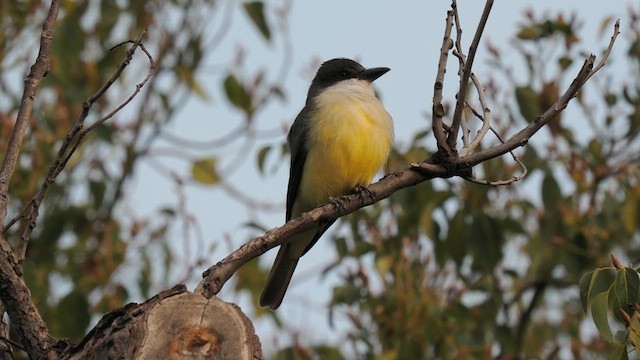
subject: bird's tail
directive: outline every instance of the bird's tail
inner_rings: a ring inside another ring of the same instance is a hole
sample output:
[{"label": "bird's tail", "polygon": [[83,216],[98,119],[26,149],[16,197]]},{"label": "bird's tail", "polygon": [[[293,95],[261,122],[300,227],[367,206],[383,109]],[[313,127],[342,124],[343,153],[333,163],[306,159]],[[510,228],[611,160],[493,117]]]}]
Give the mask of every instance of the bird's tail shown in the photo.
[{"label": "bird's tail", "polygon": [[280,247],[276,258],[267,279],[259,300],[260,307],[268,307],[274,310],[278,308],[282,302],[284,296],[288,287],[299,259],[298,257],[292,257],[290,253],[290,244],[285,244]]}]

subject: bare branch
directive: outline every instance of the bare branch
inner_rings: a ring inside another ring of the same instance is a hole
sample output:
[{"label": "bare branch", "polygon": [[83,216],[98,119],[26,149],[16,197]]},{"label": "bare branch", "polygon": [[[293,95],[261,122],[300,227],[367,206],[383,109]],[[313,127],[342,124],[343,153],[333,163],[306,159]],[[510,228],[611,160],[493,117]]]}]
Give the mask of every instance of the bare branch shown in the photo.
[{"label": "bare branch", "polygon": [[5,306],[13,327],[31,359],[45,359],[52,358],[49,353],[54,340],[50,335],[46,324],[40,315],[32,300],[30,292],[22,276],[22,269],[20,265],[13,254],[11,249],[4,237],[0,234],[0,299]]},{"label": "bare branch", "polygon": [[[471,182],[483,185],[494,186],[498,186],[509,185],[513,183],[521,180],[527,175],[528,171],[527,167],[524,164],[511,150],[509,152],[515,162],[519,165],[521,169],[521,173],[507,180],[492,181],[484,179],[476,179],[472,177],[466,177],[465,179]],[[498,139],[501,143],[505,142],[498,132],[492,127],[489,128],[492,132]],[[477,118],[486,123],[482,115],[469,106],[469,108]],[[489,111],[486,107],[485,110],[487,112]],[[460,153],[462,153],[465,149]],[[484,129],[484,123],[483,126]]]},{"label": "bare branch", "polygon": [[[432,158],[417,164],[412,164],[410,168],[391,174],[387,174],[384,178],[368,187],[369,192],[362,192],[340,198],[343,206],[338,207],[330,202],[291,220],[282,226],[269,231],[264,235],[251,240],[203,273],[203,280],[198,284],[196,291],[209,298],[218,293],[227,280],[245,263],[273,248],[282,244],[291,237],[315,226],[319,223],[326,223],[386,198],[398,190],[438,177],[460,176],[467,178],[472,166],[489,159],[494,158],[526,144],[529,138],[561,112],[594,72],[593,67],[595,56],[591,55],[585,62],[575,79],[564,94],[543,114],[504,143],[480,152],[455,159],[449,164],[438,163]],[[434,94],[434,109],[441,99],[436,100]],[[436,80],[436,94],[438,91],[438,80]],[[615,42],[616,36],[612,36],[611,42]],[[447,45],[447,36],[442,45]],[[449,25],[445,31],[450,31]],[[441,61],[444,56],[441,51]],[[434,120],[439,116],[434,115]],[[604,56],[608,56],[608,51]]]},{"label": "bare branch", "polygon": [[504,154],[520,146],[524,146],[528,142],[529,138],[545,125],[555,118],[559,113],[565,109],[569,101],[574,98],[583,85],[597,72],[603,67],[610,54],[614,44],[619,34],[619,20],[617,20],[614,26],[614,32],[610,40],[609,44],[597,66],[594,67],[596,57],[592,54],[587,58],[579,72],[563,95],[559,97],[553,105],[522,130],[515,134],[504,143],[477,153],[459,158],[456,162],[458,166],[467,167],[471,167],[481,162]]},{"label": "bare branch", "polygon": [[55,25],[59,10],[60,0],[52,0],[48,15],[44,23],[41,36],[39,53],[28,75],[25,80],[25,87],[14,127],[10,138],[2,165],[0,169],[0,224],[3,223],[8,211],[8,194],[9,184],[14,172],[32,112],[38,89],[40,82],[47,74],[51,65],[50,57],[54,35]]},{"label": "bare branch", "polygon": [[[145,79],[141,83],[137,85],[132,95],[107,115],[83,131],[84,123],[92,106],[99,98],[103,96],[106,92],[120,76],[123,71],[129,64],[137,48],[141,47],[143,39],[146,33],[146,28],[133,43],[132,47],[126,53],[125,57],[111,77],[92,95],[83,103],[82,109],[74,125],[69,131],[56,156],[41,187],[38,192],[29,203],[26,211],[21,212],[21,215],[26,214],[25,222],[27,222],[20,240],[18,260],[20,261],[24,260],[31,233],[35,226],[37,218],[39,214],[39,208],[50,186],[64,168],[68,161],[79,145],[86,134],[110,118],[132,100],[155,71],[155,63],[149,53],[145,50],[143,50],[151,62],[151,67]],[[4,230],[5,231],[19,219],[15,218]]]},{"label": "bare branch", "polygon": [[[54,357],[49,352],[54,341],[45,323],[34,304],[29,291],[22,276],[22,269],[6,239],[0,234],[0,300],[3,305],[1,314],[6,310],[19,337],[30,358],[35,359]],[[60,5],[59,0],[52,0],[47,17],[44,22],[41,36],[39,53],[25,81],[25,86],[16,121],[11,135],[0,171],[0,223],[4,222],[7,214],[9,200],[8,196],[9,184],[14,172],[33,109],[39,85],[49,70],[51,65],[50,57],[55,27]]]},{"label": "bare branch", "polygon": [[[465,67],[465,62],[466,58],[463,51],[461,43],[462,39],[462,28],[460,22],[460,17],[458,11],[457,2],[456,0],[452,0],[452,10],[454,14],[454,18],[456,30],[455,48],[453,51],[453,55],[457,57],[459,62],[459,68],[458,73],[459,77],[463,72]],[[461,122],[462,132],[462,136],[463,148],[468,146],[468,139],[470,131],[467,125],[466,117],[462,115]]]},{"label": "bare branch", "polygon": [[443,118],[445,114],[444,108],[442,104],[443,95],[444,79],[448,54],[453,45],[451,38],[451,31],[454,19],[454,12],[452,10],[447,12],[447,17],[445,29],[445,33],[440,51],[440,55],[434,89],[432,115],[432,127],[437,143],[438,151],[447,158],[452,151],[451,147],[447,143],[444,123]]},{"label": "bare branch", "polygon": [[598,71],[605,65],[611,52],[616,39],[620,33],[619,29],[620,27],[620,19],[617,19],[614,25],[614,32],[611,37],[610,42],[601,59],[591,72],[591,73],[586,80],[588,80]]},{"label": "bare branch", "polygon": [[590,55],[583,65],[577,76],[564,94],[548,109],[543,114],[539,116],[526,127],[514,135],[502,144],[496,146],[473,154],[462,157],[456,160],[457,165],[469,168],[489,159],[497,157],[526,144],[532,135],[545,125],[554,119],[559,113],[565,109],[569,101],[575,97],[577,93],[582,87],[591,73],[595,59],[595,55]]},{"label": "bare branch", "polygon": [[396,191],[434,178],[447,176],[448,172],[442,165],[432,164],[424,162],[419,165],[424,170],[415,172],[413,168],[387,175],[380,181],[369,186],[367,191],[339,198],[343,206],[339,207],[331,203],[324,204],[315,209],[289,221],[284,225],[269,231],[264,235],[251,240],[205,271],[202,280],[195,290],[208,298],[218,293],[226,281],[245,263],[273,248],[282,244],[291,237],[315,226],[319,223],[331,222],[340,217],[388,197]]},{"label": "bare branch", "polygon": [[[450,131],[448,135],[447,140],[450,148],[455,149],[457,140],[458,130],[459,130],[464,108],[464,104],[470,76],[476,52],[493,4],[493,0],[487,0],[472,42],[469,50],[469,54],[466,60],[466,64],[460,77],[460,83],[459,90],[457,94],[457,101],[453,117]],[[453,2],[455,5],[455,0]]]},{"label": "bare branch", "polygon": [[[481,128],[478,132],[473,140],[467,144],[461,150],[459,154],[460,156],[464,156],[468,154],[478,147],[486,134],[491,127],[491,113],[486,102],[485,94],[485,90],[476,75],[472,71],[471,78],[473,83],[477,90],[480,104],[483,110],[483,116],[479,116],[479,113],[477,116],[482,120],[483,124]],[[471,107],[465,102],[465,106]],[[472,109],[474,112],[476,111]]]}]

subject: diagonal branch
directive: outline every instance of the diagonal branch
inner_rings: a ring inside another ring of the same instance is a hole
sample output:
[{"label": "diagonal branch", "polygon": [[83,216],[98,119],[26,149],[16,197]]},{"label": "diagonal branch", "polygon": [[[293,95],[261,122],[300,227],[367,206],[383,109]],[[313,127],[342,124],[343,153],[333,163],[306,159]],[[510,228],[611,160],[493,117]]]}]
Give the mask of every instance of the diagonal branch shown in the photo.
[{"label": "diagonal branch", "polygon": [[[509,151],[512,158],[520,167],[521,171],[519,175],[516,175],[509,179],[505,180],[490,180],[486,179],[482,180],[471,177],[465,178],[465,180],[475,183],[483,185],[494,186],[500,186],[509,185],[515,182],[522,180],[527,174],[528,170],[524,163],[517,157],[513,151]],[[483,128],[486,124],[485,118],[474,109],[470,105],[469,107],[474,115],[482,121],[483,121]],[[488,127],[492,132],[501,143],[505,142],[501,135],[492,127]],[[463,156],[469,152],[464,153],[464,149],[459,153]],[[474,141],[481,135],[479,133]],[[489,111],[485,108],[485,113]],[[473,73],[472,78],[473,80]]]},{"label": "diagonal branch", "polygon": [[[19,247],[18,260],[23,261],[25,257],[28,244],[31,234],[36,224],[40,206],[50,186],[65,167],[68,161],[80,144],[86,134],[112,117],[133,99],[155,72],[155,62],[149,53],[143,48],[142,40],[146,34],[146,28],[139,35],[131,47],[126,53],[125,57],[116,70],[111,76],[96,92],[83,102],[82,109],[74,125],[69,131],[56,156],[41,187],[38,192],[32,199],[24,210],[5,227],[5,231],[12,225],[22,216],[26,215],[25,221],[26,225],[21,237]],[[133,92],[127,99],[108,114],[84,130],[84,123],[93,104],[106,93],[107,90],[114,84],[131,60],[138,47],[142,48],[149,60],[151,64],[150,70],[144,80],[138,84]]]},{"label": "diagonal branch", "polygon": [[[33,359],[50,358],[56,354],[48,354],[54,341],[50,335],[46,324],[37,310],[22,276],[22,269],[6,239],[0,233],[0,316],[6,311],[29,357]],[[9,197],[8,199],[9,184],[13,175],[26,133],[40,83],[50,69],[51,63],[50,57],[53,41],[55,25],[58,15],[60,4],[60,0],[52,0],[47,17],[44,22],[41,36],[39,53],[25,80],[25,85],[16,120],[0,170],[0,224],[4,223],[8,210]],[[4,321],[0,321],[3,334],[5,329]]]},{"label": "diagonal branch", "polygon": [[443,165],[431,164],[425,162],[420,164],[424,171],[415,171],[411,168],[391,174],[387,174],[383,179],[369,186],[367,191],[339,198],[341,206],[337,206],[333,203],[327,203],[298,217],[291,220],[282,226],[273,229],[258,237],[251,240],[205,271],[202,280],[195,290],[208,298],[218,293],[226,281],[244,264],[254,258],[283,243],[291,237],[316,226],[320,223],[327,223],[335,221],[339,217],[343,216],[388,197],[396,191],[434,178],[448,176],[448,171]]},{"label": "diagonal branch", "polygon": [[51,65],[50,57],[54,34],[54,30],[59,10],[60,4],[60,0],[52,0],[48,15],[44,23],[41,36],[39,53],[25,80],[25,87],[15,123],[0,170],[0,224],[4,223],[8,209],[8,194],[9,184],[14,172],[32,112],[40,82],[47,74]]},{"label": "diagonal branch", "polygon": [[12,325],[12,331],[16,331],[20,340],[27,353],[31,359],[43,359],[56,358],[50,356],[49,352],[54,343],[54,339],[50,335],[46,324],[40,315],[33,301],[29,290],[22,276],[22,269],[20,265],[17,261],[8,243],[0,233],[0,299],[5,306]]},{"label": "diagonal branch", "polygon": [[[273,248],[282,244],[291,237],[315,226],[319,223],[327,223],[352,212],[386,198],[398,190],[438,177],[458,176],[467,177],[471,167],[483,161],[494,158],[526,144],[529,138],[561,112],[592,75],[601,68],[594,68],[595,56],[591,54],[567,90],[551,107],[526,127],[505,142],[492,148],[459,158],[448,164],[436,163],[433,157],[402,171],[387,175],[376,183],[369,186],[367,191],[340,198],[341,207],[328,203],[291,220],[282,226],[269,231],[264,235],[251,240],[216,264],[212,266],[203,273],[203,279],[198,285],[195,291],[209,298],[217,294],[226,282],[243,264]],[[618,25],[616,27],[608,49],[602,57],[606,59],[618,34]]]},{"label": "diagonal branch", "polygon": [[503,143],[476,153],[462,157],[456,160],[456,164],[459,166],[470,168],[486,160],[500,156],[518,147],[526,145],[529,140],[538,130],[551,121],[561,112],[565,109],[571,99],[573,99],[588,79],[593,74],[592,72],[595,60],[595,55],[591,55],[585,61],[581,69],[578,74],[564,94],[548,109],[541,115],[540,115],[526,127],[515,134]]}]

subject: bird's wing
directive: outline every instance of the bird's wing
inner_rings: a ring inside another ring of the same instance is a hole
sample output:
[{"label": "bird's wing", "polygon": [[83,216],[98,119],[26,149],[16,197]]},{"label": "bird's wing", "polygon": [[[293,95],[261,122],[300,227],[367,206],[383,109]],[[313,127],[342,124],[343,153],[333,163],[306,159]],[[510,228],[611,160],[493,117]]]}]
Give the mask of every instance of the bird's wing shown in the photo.
[{"label": "bird's wing", "polygon": [[297,197],[302,177],[307,154],[306,144],[308,133],[308,119],[311,110],[307,104],[298,115],[292,126],[288,135],[288,140],[291,157],[290,173],[288,186],[286,208],[286,221],[291,220],[293,205]]},{"label": "bird's wing", "polygon": [[[290,173],[287,196],[286,221],[290,220],[292,216],[292,211],[294,203],[297,197],[302,177],[307,154],[306,146],[309,126],[309,117],[311,112],[314,111],[313,106],[308,102],[307,104],[298,115],[291,128],[288,137],[288,141],[291,154],[291,162]],[[320,225],[313,238],[306,247],[300,256],[304,255],[318,240],[321,236],[335,221]]]}]

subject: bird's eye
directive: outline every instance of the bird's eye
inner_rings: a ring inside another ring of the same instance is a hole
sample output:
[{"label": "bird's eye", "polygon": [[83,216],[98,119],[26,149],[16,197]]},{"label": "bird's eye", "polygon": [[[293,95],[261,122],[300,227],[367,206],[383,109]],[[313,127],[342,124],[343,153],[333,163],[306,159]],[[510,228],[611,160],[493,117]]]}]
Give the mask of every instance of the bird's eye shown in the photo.
[{"label": "bird's eye", "polygon": [[341,71],[340,74],[341,77],[344,78],[348,78],[350,74],[349,73],[348,71]]}]

